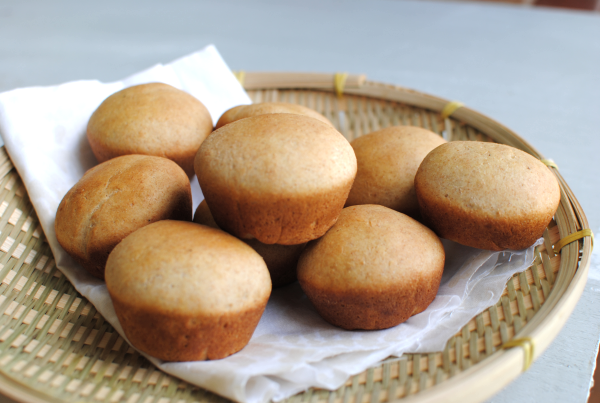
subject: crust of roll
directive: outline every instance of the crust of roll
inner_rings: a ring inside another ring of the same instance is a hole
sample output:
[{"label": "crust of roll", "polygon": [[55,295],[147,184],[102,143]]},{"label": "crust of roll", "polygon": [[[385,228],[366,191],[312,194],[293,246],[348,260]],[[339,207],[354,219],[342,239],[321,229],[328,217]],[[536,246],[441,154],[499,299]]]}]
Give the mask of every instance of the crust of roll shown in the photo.
[{"label": "crust of roll", "polygon": [[389,328],[405,321],[411,316],[425,310],[435,297],[441,280],[445,259],[444,249],[438,237],[429,229],[412,218],[382,206],[372,205],[360,205],[345,208],[334,226],[320,239],[310,242],[300,258],[298,266],[298,279],[302,288],[322,317],[331,324],[346,329],[360,329],[369,330]]},{"label": "crust of roll", "polygon": [[110,96],[100,105],[92,115],[87,126],[87,137],[93,152],[99,162],[103,162],[121,155],[138,154],[159,156],[174,160],[190,178],[193,174],[193,163],[196,152],[206,137],[212,132],[213,124],[209,112],[201,102],[189,94],[166,84],[158,83],[152,83],[129,87]]},{"label": "crust of roll", "polygon": [[182,169],[172,161],[160,157],[137,155],[128,155],[109,160],[87,171],[83,177],[66,194],[58,207],[55,223],[55,230],[58,241],[65,251],[77,261],[89,272],[96,277],[103,279],[106,262],[110,253],[119,242],[137,229],[154,222],[166,219],[190,221],[192,217],[192,197],[188,177]]},{"label": "crust of roll", "polygon": [[301,115],[287,114],[270,114],[247,118],[226,125],[212,133],[199,149],[195,162],[195,168],[201,188],[217,224],[227,232],[243,239],[255,238],[265,244],[295,245],[317,238],[325,233],[335,222],[344,205],[356,174],[356,158],[350,145],[344,137],[334,129],[315,119]]},{"label": "crust of roll", "polygon": [[424,160],[415,176],[415,188],[424,222],[441,237],[472,247],[497,251],[506,249],[519,250],[531,246],[543,233],[556,211],[560,200],[560,190],[557,180],[548,168],[534,157],[522,151],[506,145],[475,142],[452,142],[434,149]]}]

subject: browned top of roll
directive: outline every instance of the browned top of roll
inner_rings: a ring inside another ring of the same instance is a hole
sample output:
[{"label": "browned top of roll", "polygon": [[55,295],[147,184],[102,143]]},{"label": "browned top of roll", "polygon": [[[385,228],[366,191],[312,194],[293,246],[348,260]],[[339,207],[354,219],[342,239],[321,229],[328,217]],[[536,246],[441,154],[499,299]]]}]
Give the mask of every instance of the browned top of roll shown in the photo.
[{"label": "browned top of roll", "polygon": [[[165,158],[139,155],[128,155],[109,160],[90,169],[85,174],[64,197],[58,208],[55,224],[56,235],[59,242],[66,251],[80,261],[96,262],[100,266],[99,270],[103,270],[105,261],[113,247],[125,237],[137,229],[152,222],[168,218],[191,221],[192,204],[189,180],[183,170],[175,163]],[[94,273],[101,278],[102,273]]]},{"label": "browned top of roll", "polygon": [[300,105],[288,103],[276,102],[271,102],[269,103],[262,103],[247,105],[240,105],[230,109],[221,116],[216,126],[217,129],[232,122],[245,118],[264,114],[283,113],[299,114],[311,117],[321,121],[329,125],[332,125],[330,121],[322,115],[314,110]]},{"label": "browned top of roll", "polygon": [[[445,259],[444,249],[438,237],[428,228],[407,216],[385,207],[376,205],[349,206],[343,210],[334,226],[321,238],[311,242],[301,256],[298,267],[298,277],[301,283],[309,283],[335,293],[356,292],[360,290],[367,292],[379,292],[383,289],[398,287],[409,289],[418,285],[423,278],[434,277],[439,282]],[[417,287],[414,292],[420,292]]]},{"label": "browned top of roll", "polygon": [[539,213],[552,215],[556,209],[560,200],[560,190],[556,178],[543,163],[527,153],[506,145],[490,143],[464,141],[447,143],[437,148],[427,155],[416,174],[415,181],[419,198],[424,197],[435,203],[441,203],[449,208],[481,217],[501,220],[509,217],[514,220],[524,219],[533,214]]},{"label": "browned top of roll", "polygon": [[394,126],[365,135],[353,140],[351,144],[356,154],[358,166],[357,175],[346,204],[347,206],[361,204],[375,204],[382,205],[412,216],[418,215],[418,205],[414,185],[414,178],[420,164],[427,154],[436,147],[447,142],[442,137],[428,130],[412,126]]},{"label": "browned top of roll", "polygon": [[106,272],[107,287],[111,295],[117,295],[122,303],[158,312],[175,312],[181,315],[213,315],[244,310],[256,305],[262,305],[270,294],[271,284],[268,271],[262,258],[250,247],[236,238],[221,231],[193,223],[165,220],[144,227],[123,240],[112,252],[107,263]]},{"label": "browned top of roll", "polygon": [[129,87],[110,96],[97,108],[90,118],[87,129],[87,135],[95,155],[101,162],[119,155],[138,154],[161,156],[176,161],[189,175],[193,174],[193,158],[203,140],[211,133],[213,126],[211,117],[205,106],[192,95],[166,84],[158,83],[152,83]]},{"label": "browned top of roll", "polygon": [[266,114],[243,119],[224,126],[212,133],[201,146],[195,160],[195,170],[202,188],[204,181],[219,181],[219,186],[264,197],[274,194],[280,195],[317,194],[337,188],[342,184],[352,183],[356,172],[356,158],[348,141],[334,128],[318,120],[306,116],[291,114]]}]

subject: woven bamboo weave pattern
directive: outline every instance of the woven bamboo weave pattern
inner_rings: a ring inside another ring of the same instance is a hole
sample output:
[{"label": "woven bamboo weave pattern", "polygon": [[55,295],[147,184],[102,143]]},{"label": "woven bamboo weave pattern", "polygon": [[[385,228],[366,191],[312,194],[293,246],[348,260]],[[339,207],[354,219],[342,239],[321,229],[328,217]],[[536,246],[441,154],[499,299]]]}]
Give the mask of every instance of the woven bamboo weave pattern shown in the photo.
[{"label": "woven bamboo weave pattern", "polygon": [[[86,299],[79,295],[57,268],[24,187],[3,148],[0,152],[0,355],[0,384],[11,383],[26,396],[34,396],[46,401],[135,402],[217,402],[225,399],[181,381],[158,370],[127,345]],[[544,233],[544,244],[536,248],[536,259],[531,267],[510,279],[499,302],[472,319],[462,330],[449,340],[443,352],[407,355],[401,358],[393,358],[350,379],[337,391],[309,390],[290,398],[287,402],[339,402],[350,403],[390,401],[415,394],[447,380],[489,357],[524,328],[549,299],[560,276],[572,276],[577,266],[570,267],[567,274],[561,274],[566,263],[561,263],[561,254],[554,254],[552,247],[560,238],[558,225],[553,221]],[[323,113],[350,140],[367,133],[392,125],[407,124],[428,128],[448,140],[493,141],[489,136],[451,117],[443,119],[438,112],[393,101],[347,94],[340,98],[333,91],[268,89],[248,91],[254,102],[278,101],[302,104]]]}]

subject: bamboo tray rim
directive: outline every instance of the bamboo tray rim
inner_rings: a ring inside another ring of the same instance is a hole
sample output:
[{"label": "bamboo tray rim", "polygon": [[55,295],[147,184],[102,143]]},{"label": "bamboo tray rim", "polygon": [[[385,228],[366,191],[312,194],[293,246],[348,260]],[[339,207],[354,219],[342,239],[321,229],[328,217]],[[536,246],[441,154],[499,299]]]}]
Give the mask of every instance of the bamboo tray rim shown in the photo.
[{"label": "bamboo tray rim", "polygon": [[[524,359],[524,350],[519,347],[506,350],[500,350],[477,364],[440,384],[422,391],[415,395],[392,401],[416,402],[451,401],[481,401],[498,391],[521,373]],[[538,358],[556,336],[572,312],[584,289],[590,264],[591,244],[589,238],[584,238],[580,259],[573,275],[558,292],[553,292],[535,316],[519,333],[519,337],[532,337],[535,341],[534,359]],[[362,76],[350,75],[347,79],[348,85],[343,89],[344,94],[366,97],[403,103],[441,113],[448,100],[409,89],[367,80]],[[335,91],[335,75],[319,73],[283,73],[245,72],[245,88],[249,90],[270,89],[306,89],[328,91]],[[463,105],[452,114],[452,118],[477,128],[487,135],[502,143],[512,145],[542,159],[542,155],[532,145],[498,122]],[[559,228],[562,238],[578,229],[589,228],[584,212],[569,187],[556,169],[552,169],[561,185],[561,205],[567,216],[573,215],[576,219],[564,228]],[[59,401],[59,399],[17,382],[0,371],[0,391],[13,399],[24,401]],[[564,247],[560,253],[570,257],[579,256],[579,243],[575,242]],[[562,265],[567,265],[566,258],[561,260],[559,275],[565,272]],[[490,387],[490,378],[494,378],[493,387]]]},{"label": "bamboo tray rim", "polygon": [[[436,402],[442,400],[448,402],[482,401],[490,397],[509,383],[523,372],[523,364],[526,359],[526,350],[522,348],[500,349],[488,358],[440,384],[422,391],[415,395],[395,400],[409,403]],[[548,304],[548,300],[541,308],[546,311],[536,313],[539,322],[535,327],[528,323],[519,334],[519,338],[531,338],[534,346],[532,361],[536,360],[545,350],[559,333],[575,307],[583,291],[588,276],[592,246],[590,238],[584,237],[581,259],[573,277],[568,281],[566,290]],[[343,89],[344,94],[363,96],[400,102],[441,113],[446,105],[453,101],[407,88],[368,80],[364,75],[347,76],[351,84]],[[243,72],[243,80],[239,80],[246,90],[273,89],[309,89],[329,91],[340,91],[336,86],[336,78],[338,74],[281,72]],[[453,118],[473,126],[501,143],[512,145],[542,160],[544,156],[523,138],[505,126],[491,118],[465,106],[461,106],[452,114]],[[587,219],[579,203],[557,169],[553,169],[561,187],[561,206],[567,199],[578,215],[577,229],[590,229]],[[494,388],[488,386],[491,372],[496,376]],[[574,243],[569,244],[569,253],[579,254]],[[473,399],[473,390],[468,388],[469,384],[480,385],[475,387],[478,398]],[[562,234],[559,228],[562,240],[567,234]],[[561,258],[561,269],[564,262]],[[556,291],[550,297],[556,296]]]}]

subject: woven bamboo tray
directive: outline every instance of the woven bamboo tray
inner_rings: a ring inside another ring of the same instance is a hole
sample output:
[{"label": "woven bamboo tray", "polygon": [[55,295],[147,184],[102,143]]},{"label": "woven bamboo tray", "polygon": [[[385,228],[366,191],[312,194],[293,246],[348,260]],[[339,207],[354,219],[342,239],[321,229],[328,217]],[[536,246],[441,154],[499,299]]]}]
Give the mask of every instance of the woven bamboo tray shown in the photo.
[{"label": "woven bamboo tray", "polygon": [[[25,189],[4,148],[0,148],[0,378],[0,392],[17,400],[32,402],[217,402],[225,399],[181,381],[160,371],[128,346],[118,334],[72,286],[57,268]],[[587,220],[579,204],[557,169],[552,167],[561,185],[562,198],[558,211],[544,234],[544,244],[536,249],[536,260],[530,268],[510,279],[499,302],[475,317],[447,343],[444,351],[393,358],[350,379],[336,391],[310,390],[290,398],[288,402],[337,403],[387,402],[403,399],[407,402],[453,401],[462,402],[481,401],[495,393],[523,371],[531,346],[533,360],[541,354],[563,326],[583,291],[591,253],[590,236],[570,243],[556,254],[552,246],[570,234],[588,228]],[[502,125],[466,107],[455,110],[448,118],[440,114],[449,101],[406,89],[367,81],[362,77],[324,74],[247,73],[238,75],[254,102],[281,101],[302,104],[317,110],[330,119],[349,140],[369,132],[392,125],[407,124],[428,128],[449,140],[492,141],[511,145],[542,159],[534,148]],[[515,348],[503,349],[510,340],[521,340]]]}]

